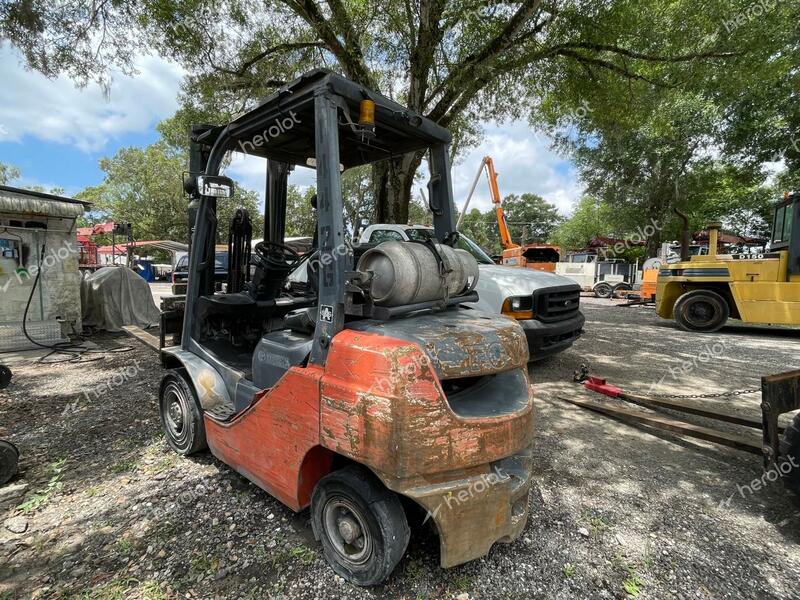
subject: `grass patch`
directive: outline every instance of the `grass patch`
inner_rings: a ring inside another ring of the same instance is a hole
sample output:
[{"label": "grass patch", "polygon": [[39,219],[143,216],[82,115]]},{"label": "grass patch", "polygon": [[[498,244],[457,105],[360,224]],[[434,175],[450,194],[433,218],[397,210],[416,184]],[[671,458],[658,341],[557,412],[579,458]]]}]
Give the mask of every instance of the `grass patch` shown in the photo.
[{"label": "grass patch", "polygon": [[562,572],[565,578],[572,578],[575,573],[576,569],[575,565],[569,563],[565,563],[562,568]]},{"label": "grass patch", "polygon": [[127,555],[131,551],[133,544],[129,539],[125,538],[120,538],[122,539],[117,540],[117,546],[119,550],[122,554]]},{"label": "grass patch", "polygon": [[146,581],[141,587],[141,589],[143,600],[167,600],[166,594],[162,588],[160,583],[155,581]]},{"label": "grass patch", "polygon": [[291,549],[290,553],[293,558],[297,559],[304,565],[309,565],[315,561],[316,557],[316,553],[311,549],[307,547],[301,545]]},{"label": "grass patch", "polygon": [[454,588],[460,591],[464,591],[470,588],[472,582],[470,578],[465,575],[456,575],[450,580]]},{"label": "grass patch", "polygon": [[90,590],[66,596],[71,600],[124,600],[129,596],[131,591],[135,590],[138,586],[140,582],[134,578],[123,578],[121,579],[115,579],[107,583]]},{"label": "grass patch", "polygon": [[219,565],[219,561],[217,558],[213,557],[202,556],[195,559],[191,562],[191,572],[197,575],[210,572],[217,572]]},{"label": "grass patch", "polygon": [[47,469],[47,473],[50,477],[46,487],[34,493],[30,499],[16,507],[17,509],[27,513],[32,512],[45,505],[50,500],[51,496],[62,489],[63,485],[61,479],[65,470],[67,459],[63,458],[50,465]]},{"label": "grass patch", "polygon": [[640,593],[643,582],[638,574],[631,568],[628,576],[623,582],[622,586],[624,591],[631,597],[637,597]]},{"label": "grass patch", "polygon": [[302,565],[307,566],[313,563],[316,558],[316,553],[311,549],[301,544],[290,549],[282,548],[284,547],[276,548],[272,552],[263,546],[255,551],[258,559],[265,562],[269,562],[272,568],[276,568],[283,564],[294,560],[299,561]]},{"label": "grass patch", "polygon": [[415,561],[410,562],[405,566],[404,573],[407,577],[413,580],[418,581],[424,578],[425,574],[425,568],[419,563]]},{"label": "grass patch", "polygon": [[118,474],[131,473],[137,471],[137,465],[136,461],[132,460],[128,460],[117,463],[111,467],[111,473]]}]

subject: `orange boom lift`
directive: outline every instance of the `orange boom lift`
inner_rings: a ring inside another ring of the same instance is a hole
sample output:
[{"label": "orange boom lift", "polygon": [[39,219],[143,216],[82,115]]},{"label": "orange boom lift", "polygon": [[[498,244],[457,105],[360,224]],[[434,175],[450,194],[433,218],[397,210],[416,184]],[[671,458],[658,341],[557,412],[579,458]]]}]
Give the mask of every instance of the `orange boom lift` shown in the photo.
[{"label": "orange boom lift", "polygon": [[[478,173],[478,177],[482,169],[486,170],[490,193],[497,219],[501,242],[503,248],[502,265],[530,268],[554,273],[556,264],[560,259],[560,247],[547,244],[517,244],[512,240],[504,211],[497,181],[498,175],[495,170],[493,160],[490,156],[485,156],[482,161]],[[465,214],[469,200],[464,210]]]}]

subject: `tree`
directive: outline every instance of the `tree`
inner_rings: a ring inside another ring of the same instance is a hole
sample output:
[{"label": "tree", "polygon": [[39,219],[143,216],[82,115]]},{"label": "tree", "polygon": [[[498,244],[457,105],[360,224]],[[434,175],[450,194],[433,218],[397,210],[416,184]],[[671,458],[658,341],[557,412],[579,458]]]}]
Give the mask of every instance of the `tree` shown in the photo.
[{"label": "tree", "polygon": [[316,220],[315,211],[312,206],[311,199],[316,193],[315,187],[310,187],[302,194],[297,186],[290,185],[287,190],[286,227],[285,236],[304,236],[313,237],[316,226]]},{"label": "tree", "polygon": [[[179,61],[187,71],[183,114],[212,114],[218,123],[254,105],[259,98],[312,67],[325,66],[401,102],[443,126],[454,129],[454,149],[461,150],[475,141],[477,121],[518,117],[527,105],[539,106],[588,84],[596,92],[612,78],[616,91],[631,83],[679,82],[693,75],[697,61],[710,61],[717,69],[739,49],[716,34],[721,18],[735,17],[730,0],[710,0],[701,7],[691,0],[635,0],[601,3],[581,1],[564,5],[534,0],[509,3],[468,0],[422,0],[418,3],[329,0],[323,4],[313,0],[161,0],[102,2],[78,0],[71,2],[18,2],[0,7],[0,33],[21,49],[27,65],[51,76],[64,72],[82,83],[94,78],[108,85],[108,71],[112,64],[130,70],[132,55],[148,46]],[[414,176],[424,155],[415,152],[373,165],[373,184],[378,221],[407,222]],[[745,0],[737,0],[740,9],[746,6]]]},{"label": "tree", "polygon": [[[21,176],[21,171],[16,167],[12,165],[0,162],[0,185],[8,185],[18,180]],[[64,188],[60,187],[45,188],[44,186],[38,185],[31,185],[17,184],[21,187],[35,192],[46,193],[54,195],[62,196],[66,193]]]},{"label": "tree", "polygon": [[372,221],[375,217],[375,200],[372,190],[372,184],[370,171],[368,167],[360,166],[345,171],[342,176],[342,194],[345,213],[345,228],[351,232],[353,239],[357,239],[362,226],[362,219]]},{"label": "tree", "polygon": [[519,244],[539,242],[543,243],[548,241],[551,235],[564,220],[556,206],[547,202],[540,196],[530,193],[526,193],[519,196],[511,194],[505,197],[502,202],[505,215],[514,242]]},{"label": "tree", "polygon": [[[418,199],[415,198],[411,200],[409,207],[409,213],[407,221],[407,224],[414,225],[419,225],[432,226],[432,215],[429,208]],[[385,222],[378,219],[377,222]]]},{"label": "tree", "polygon": [[[188,200],[183,191],[181,176],[188,161],[185,152],[171,148],[162,140],[144,148],[129,147],[120,149],[114,157],[101,159],[100,166],[106,176],[100,185],[83,190],[77,197],[90,202],[102,217],[116,221],[133,223],[134,237],[140,240],[171,240],[188,242],[188,227],[187,218]],[[218,214],[217,243],[227,243],[228,228],[237,208],[242,207],[248,210],[253,221],[253,237],[263,236],[263,220],[258,217],[258,194],[237,186],[234,198],[228,200],[218,199]]]},{"label": "tree", "polygon": [[596,236],[625,237],[617,229],[619,221],[614,210],[608,203],[591,196],[584,196],[579,202],[572,215],[559,226],[552,234],[552,240],[564,250],[574,250],[585,248],[590,239]]},{"label": "tree", "polygon": [[482,213],[478,208],[474,208],[464,215],[459,231],[467,236],[475,242],[491,255],[499,255],[502,250],[500,243],[496,219],[493,210]]},{"label": "tree", "polygon": [[20,171],[15,166],[4,163],[0,163],[0,185],[7,185],[20,177]]}]

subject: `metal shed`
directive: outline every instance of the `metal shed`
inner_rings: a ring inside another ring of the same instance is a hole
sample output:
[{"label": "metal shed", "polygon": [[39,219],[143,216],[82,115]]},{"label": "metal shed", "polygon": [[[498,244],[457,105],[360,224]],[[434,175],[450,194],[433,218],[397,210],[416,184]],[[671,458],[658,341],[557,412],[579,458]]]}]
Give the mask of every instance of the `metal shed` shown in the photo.
[{"label": "metal shed", "polygon": [[29,336],[43,343],[52,343],[81,330],[80,274],[78,267],[79,252],[76,221],[89,207],[88,203],[65,197],[7,186],[0,185],[0,350],[20,349],[33,346],[24,334],[22,324],[27,311],[26,328]]}]

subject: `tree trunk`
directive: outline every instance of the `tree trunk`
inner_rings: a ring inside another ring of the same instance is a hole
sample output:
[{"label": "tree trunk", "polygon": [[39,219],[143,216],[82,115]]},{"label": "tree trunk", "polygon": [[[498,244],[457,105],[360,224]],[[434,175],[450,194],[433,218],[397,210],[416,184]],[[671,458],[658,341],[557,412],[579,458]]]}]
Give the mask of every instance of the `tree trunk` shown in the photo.
[{"label": "tree trunk", "polygon": [[373,164],[373,181],[376,205],[376,213],[375,217],[377,223],[391,223],[406,224],[408,220],[410,203],[415,175],[423,157],[423,153],[411,153],[402,156]]}]

